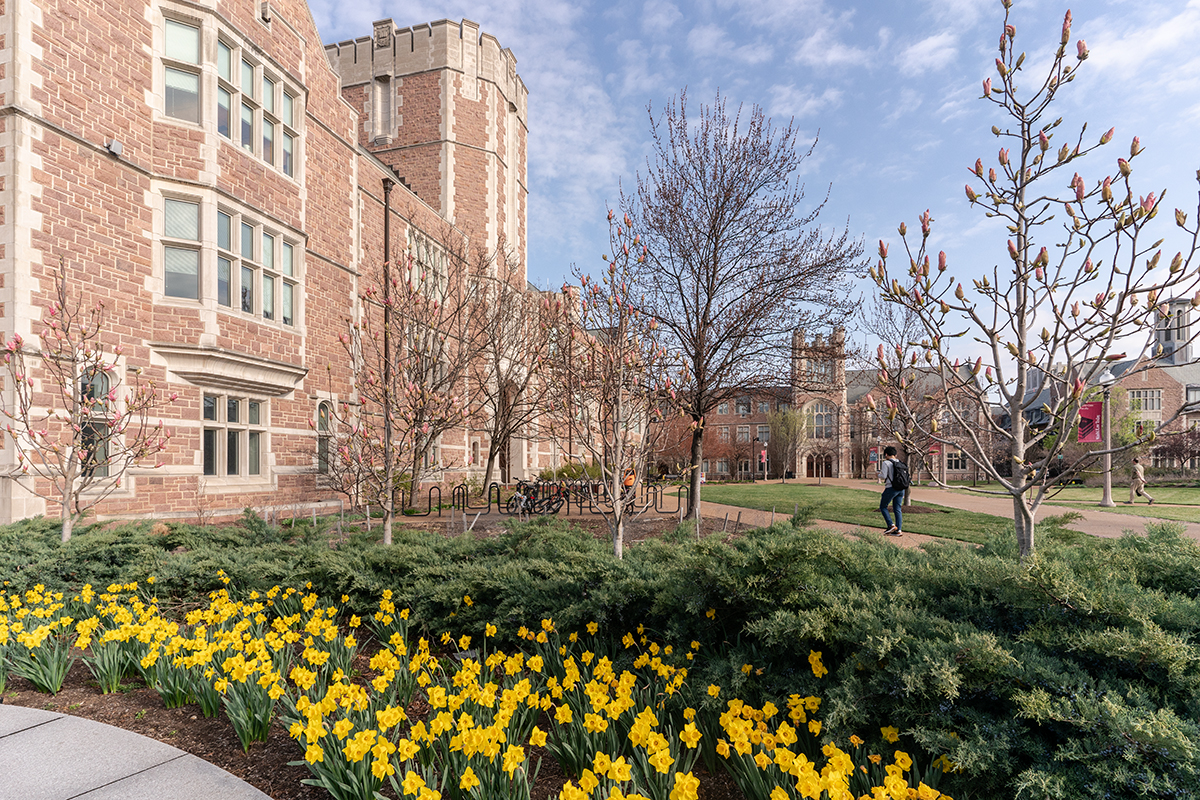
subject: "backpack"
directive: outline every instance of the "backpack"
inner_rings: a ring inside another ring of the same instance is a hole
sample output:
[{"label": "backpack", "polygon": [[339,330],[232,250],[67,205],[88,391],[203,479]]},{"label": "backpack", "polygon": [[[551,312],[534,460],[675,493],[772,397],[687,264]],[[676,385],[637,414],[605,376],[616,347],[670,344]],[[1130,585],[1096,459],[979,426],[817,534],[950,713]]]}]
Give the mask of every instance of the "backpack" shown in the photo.
[{"label": "backpack", "polygon": [[891,488],[904,490],[910,488],[911,484],[908,467],[904,463],[897,460],[892,462],[892,471]]}]

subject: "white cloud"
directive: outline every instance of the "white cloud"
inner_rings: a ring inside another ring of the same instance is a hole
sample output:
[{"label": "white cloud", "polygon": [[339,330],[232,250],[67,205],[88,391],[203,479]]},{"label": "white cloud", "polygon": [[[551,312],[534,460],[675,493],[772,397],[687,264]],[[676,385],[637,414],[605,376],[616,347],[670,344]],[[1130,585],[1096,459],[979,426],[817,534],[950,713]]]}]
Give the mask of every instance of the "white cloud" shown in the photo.
[{"label": "white cloud", "polygon": [[957,40],[954,34],[946,31],[931,35],[911,45],[900,52],[896,60],[901,72],[911,77],[941,70],[953,63],[958,56]]},{"label": "white cloud", "polygon": [[737,46],[729,37],[724,26],[713,24],[696,25],[689,33],[687,39],[688,46],[695,58],[709,60],[713,59],[729,60],[748,65],[756,65],[766,63],[772,59],[774,51],[772,46],[762,41],[755,41]]},{"label": "white cloud", "polygon": [[792,58],[794,62],[813,67],[831,67],[867,63],[870,59],[868,50],[846,44],[839,40],[831,28],[819,28],[803,39]]},{"label": "white cloud", "polygon": [[843,92],[834,88],[827,88],[818,94],[810,87],[797,88],[794,84],[784,85],[777,84],[770,87],[769,92],[771,98],[769,106],[769,115],[776,118],[793,117],[799,119],[815,114],[840,104]]},{"label": "white cloud", "polygon": [[643,7],[642,22],[642,30],[648,34],[663,36],[673,34],[676,25],[684,18],[677,6],[667,0],[647,0]]}]

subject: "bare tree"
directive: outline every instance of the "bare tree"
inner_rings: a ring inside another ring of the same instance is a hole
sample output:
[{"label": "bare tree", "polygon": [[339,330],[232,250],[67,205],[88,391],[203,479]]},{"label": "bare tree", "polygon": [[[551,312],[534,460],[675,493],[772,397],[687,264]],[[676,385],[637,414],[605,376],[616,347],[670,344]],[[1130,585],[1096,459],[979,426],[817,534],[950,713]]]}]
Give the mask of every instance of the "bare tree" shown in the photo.
[{"label": "bare tree", "polygon": [[[631,279],[634,265],[641,263],[646,251],[626,220],[623,227],[609,213],[611,254],[605,256],[609,266],[598,280],[581,274],[578,299],[574,297],[575,288],[564,286],[564,294],[577,305],[577,313],[566,318],[566,345],[556,349],[553,361],[553,379],[547,386],[555,398],[550,411],[557,417],[550,431],[560,444],[572,442],[564,451],[583,465],[588,459],[599,468],[602,491],[590,482],[586,487],[610,528],[616,557],[622,558],[626,523],[650,508],[650,502],[637,500],[638,491],[664,428],[665,410],[675,393],[666,371],[665,352],[656,335],[657,322],[635,306]],[[627,488],[625,478],[632,473],[634,484]]]},{"label": "bare tree", "polygon": [[[471,412],[467,399],[470,371],[479,354],[483,327],[476,318],[481,307],[471,277],[472,256],[463,237],[443,224],[432,235],[420,231],[413,223],[414,211],[407,211],[409,241],[400,260],[384,259],[379,273],[363,283],[357,317],[347,320],[348,332],[340,337],[353,370],[354,393],[332,411],[333,451],[328,467],[330,478],[348,495],[383,508],[383,542],[390,545],[398,492],[413,502],[422,480],[446,467],[437,442],[444,433],[463,427]],[[391,252],[390,242],[385,242],[385,254]]]},{"label": "bare tree", "polygon": [[749,390],[771,385],[786,367],[792,329],[843,316],[850,308],[848,277],[855,272],[862,249],[845,231],[827,236],[815,223],[825,201],[806,211],[805,191],[796,174],[815,146],[799,147],[794,123],[777,129],[756,105],[743,120],[741,108],[731,116],[721,95],[691,119],[684,92],[656,119],[650,109],[654,153],[632,196],[622,196],[622,205],[645,236],[649,254],[633,274],[641,294],[639,307],[662,323],[667,349],[678,357],[679,405],[692,422],[690,515],[698,520],[705,416],[720,402]]},{"label": "bare tree", "polygon": [[485,490],[492,480],[498,458],[508,451],[513,438],[537,420],[544,410],[544,385],[546,361],[556,343],[564,311],[562,296],[552,297],[527,287],[521,265],[513,261],[505,248],[501,246],[488,273],[478,278],[478,318],[481,325],[479,355],[472,367],[472,387],[479,397],[479,408],[490,442],[483,485]]},{"label": "bare tree", "polygon": [[789,408],[771,413],[768,418],[772,448],[777,454],[776,462],[781,464],[781,482],[786,484],[787,472],[797,470],[796,460],[798,452],[808,439],[809,429],[803,414],[797,410]]},{"label": "bare tree", "polygon": [[134,370],[131,384],[126,382],[119,346],[109,356],[102,351],[106,310],[102,301],[84,309],[81,300],[68,292],[65,262],[54,275],[54,294],[42,317],[38,349],[30,350],[18,334],[5,343],[3,357],[9,385],[0,411],[7,420],[6,431],[16,453],[17,472],[10,477],[32,476],[28,486],[34,493],[59,505],[63,542],[69,541],[74,526],[87,512],[119,490],[129,469],[165,450],[170,434],[161,421],[151,419],[156,410],[176,400],[176,395],[160,396],[153,381],[144,380],[140,369]]},{"label": "bare tree", "polygon": [[[924,326],[921,362],[939,374],[945,395],[971,398],[972,413],[966,417],[954,403],[947,407],[967,437],[966,456],[1000,485],[998,489],[972,489],[1011,497],[1018,545],[1023,558],[1034,552],[1034,516],[1048,489],[1073,477],[1093,460],[1095,452],[1058,464],[1065,442],[1076,435],[1080,406],[1118,347],[1136,346],[1138,355],[1126,376],[1154,367],[1156,321],[1171,312],[1164,301],[1190,293],[1200,284],[1200,271],[1196,270],[1197,230],[1178,209],[1174,220],[1191,237],[1187,250],[1160,264],[1160,240],[1150,243],[1149,224],[1157,216],[1162,198],[1136,195],[1130,178],[1133,160],[1143,149],[1135,136],[1127,158],[1117,158],[1116,172],[1088,181],[1076,171],[1078,161],[1113,138],[1112,129],[1090,145],[1084,142],[1085,129],[1055,150],[1052,140],[1062,120],[1051,120],[1050,108],[1058,93],[1073,79],[1089,51],[1081,39],[1074,49],[1075,64],[1067,63],[1072,17],[1066,12],[1059,45],[1047,72],[1026,97],[1018,95],[1016,80],[1026,57],[1014,48],[1016,30],[1009,20],[1010,0],[1003,0],[1006,10],[996,63],[999,81],[984,80],[982,96],[1009,116],[1008,127],[993,126],[992,133],[1002,140],[997,167],[986,169],[981,158],[971,168],[976,180],[966,186],[967,199],[1009,226],[1008,266],[974,281],[970,292],[948,273],[945,252],[930,257],[930,212],[922,214],[920,240],[911,242],[903,225],[900,230],[909,265],[905,274],[889,274],[886,243],[880,242],[880,263],[870,271],[887,300],[912,310]],[[954,339],[970,334],[987,350],[988,366],[980,356],[965,377],[948,351]],[[988,435],[1002,443],[1012,469],[999,469],[989,457]],[[1057,216],[1064,232],[1047,248],[1037,240]],[[977,412],[992,405],[994,392],[1008,423]],[[908,369],[887,376],[902,389],[914,378]],[[1110,454],[1135,445],[1113,445]],[[974,382],[982,369],[986,387]],[[975,424],[977,417],[987,421],[984,431]],[[1191,302],[1200,306],[1200,293]]]}]

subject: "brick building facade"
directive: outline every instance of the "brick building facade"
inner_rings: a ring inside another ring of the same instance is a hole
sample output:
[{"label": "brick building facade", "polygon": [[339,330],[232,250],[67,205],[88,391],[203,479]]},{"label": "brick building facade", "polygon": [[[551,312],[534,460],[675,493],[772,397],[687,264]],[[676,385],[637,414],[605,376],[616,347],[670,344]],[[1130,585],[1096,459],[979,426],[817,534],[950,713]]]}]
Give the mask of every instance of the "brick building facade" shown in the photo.
[{"label": "brick building facade", "polygon": [[[121,348],[121,369],[138,370],[179,399],[159,412],[173,435],[158,467],[134,468],[98,515],[189,517],[240,513],[245,506],[283,510],[337,507],[338,494],[317,479],[320,406],[354,396],[353,373],[339,336],[362,311],[359,290],[381,258],[384,179],[403,178],[393,195],[392,242],[412,252],[426,231],[450,229],[478,248],[508,247],[525,263],[525,93],[511,54],[467,21],[398,30],[387,20],[366,40],[325,48],[304,0],[210,0],[200,3],[136,0],[81,4],[64,0],[6,0],[0,8],[0,328],[34,343],[60,261],[74,295],[106,306],[105,349]],[[0,522],[57,510],[30,491],[29,477],[0,479]],[[473,434],[466,430],[445,437],[440,448],[446,465],[464,465]],[[5,446],[0,465],[13,471],[13,448]],[[532,445],[518,457],[536,466],[539,452]]]}]

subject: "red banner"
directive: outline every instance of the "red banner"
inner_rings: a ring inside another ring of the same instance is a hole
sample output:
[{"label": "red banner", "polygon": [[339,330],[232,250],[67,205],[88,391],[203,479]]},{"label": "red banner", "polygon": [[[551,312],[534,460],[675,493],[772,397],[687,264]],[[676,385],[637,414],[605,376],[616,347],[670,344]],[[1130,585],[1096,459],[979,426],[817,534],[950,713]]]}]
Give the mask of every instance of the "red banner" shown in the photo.
[{"label": "red banner", "polygon": [[1102,440],[1101,421],[1103,414],[1103,401],[1095,401],[1081,405],[1077,441],[1083,443],[1097,443]]}]

